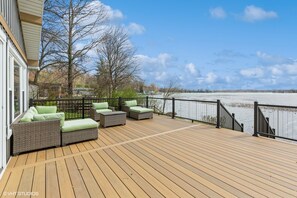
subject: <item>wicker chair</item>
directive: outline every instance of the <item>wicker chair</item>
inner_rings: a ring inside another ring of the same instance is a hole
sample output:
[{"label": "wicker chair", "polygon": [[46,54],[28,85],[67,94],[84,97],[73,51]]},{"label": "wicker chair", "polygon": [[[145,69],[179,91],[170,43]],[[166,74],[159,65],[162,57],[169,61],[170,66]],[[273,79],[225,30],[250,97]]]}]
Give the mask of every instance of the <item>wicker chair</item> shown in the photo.
[{"label": "wicker chair", "polygon": [[152,119],[153,117],[153,112],[148,112],[140,113],[132,111],[131,111],[129,106],[127,106],[123,105],[121,110],[127,113],[127,117],[129,117],[137,120],[148,119]]},{"label": "wicker chair", "polygon": [[60,146],[61,142],[60,125],[60,119],[53,120],[41,121],[23,122],[19,122],[24,114],[11,124],[13,136],[13,150],[12,152],[14,156],[20,153],[30,151],[51,147],[55,147]]},{"label": "wicker chair", "polygon": [[[90,118],[91,118],[96,121],[100,121],[100,113],[98,113],[97,114],[96,109],[92,108],[90,110]],[[115,111],[115,108],[110,106],[107,108],[113,111]]]}]

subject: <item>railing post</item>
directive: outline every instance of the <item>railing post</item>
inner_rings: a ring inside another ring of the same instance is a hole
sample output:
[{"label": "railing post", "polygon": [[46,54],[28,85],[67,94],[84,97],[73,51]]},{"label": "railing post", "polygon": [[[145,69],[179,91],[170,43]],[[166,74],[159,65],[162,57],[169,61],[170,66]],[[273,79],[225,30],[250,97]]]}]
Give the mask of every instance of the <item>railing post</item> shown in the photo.
[{"label": "railing post", "polygon": [[82,117],[84,120],[85,116],[85,99],[83,96],[82,101]]},{"label": "railing post", "polygon": [[254,103],[254,132],[253,136],[258,137],[258,103],[256,100]]},{"label": "railing post", "polygon": [[244,132],[244,124],[242,122],[241,127],[241,132]]},{"label": "railing post", "polygon": [[236,114],[232,113],[232,130],[236,129],[235,128],[235,115]]},{"label": "railing post", "polygon": [[275,135],[276,135],[275,133],[275,129],[274,128],[272,129],[273,133],[274,136],[271,138],[275,139]]},{"label": "railing post", "polygon": [[176,118],[175,117],[175,99],[173,96],[172,101],[172,119]]},{"label": "railing post", "polygon": [[122,103],[122,97],[119,97],[118,102],[118,110],[121,111],[122,107],[121,109]]},{"label": "railing post", "polygon": [[31,97],[29,100],[29,107],[32,107],[33,105],[33,99]]},{"label": "railing post", "polygon": [[150,97],[146,96],[146,108],[149,108],[149,98]]},{"label": "railing post", "polygon": [[220,117],[221,113],[220,112],[221,104],[220,100],[217,100],[217,121],[216,128],[220,128],[221,126],[221,115]]},{"label": "railing post", "polygon": [[269,134],[269,117],[264,118],[267,120],[266,133]]}]

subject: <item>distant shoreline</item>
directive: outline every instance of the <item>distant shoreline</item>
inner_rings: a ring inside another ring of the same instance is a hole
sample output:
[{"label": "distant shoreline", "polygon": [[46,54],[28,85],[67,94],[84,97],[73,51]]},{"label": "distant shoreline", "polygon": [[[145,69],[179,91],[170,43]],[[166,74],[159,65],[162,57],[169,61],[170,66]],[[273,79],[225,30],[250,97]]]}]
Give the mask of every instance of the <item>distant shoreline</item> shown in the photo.
[{"label": "distant shoreline", "polygon": [[[297,90],[196,90],[198,91],[190,90],[183,90],[179,91],[175,91],[175,93],[297,93]],[[161,90],[160,92],[162,92]]]}]

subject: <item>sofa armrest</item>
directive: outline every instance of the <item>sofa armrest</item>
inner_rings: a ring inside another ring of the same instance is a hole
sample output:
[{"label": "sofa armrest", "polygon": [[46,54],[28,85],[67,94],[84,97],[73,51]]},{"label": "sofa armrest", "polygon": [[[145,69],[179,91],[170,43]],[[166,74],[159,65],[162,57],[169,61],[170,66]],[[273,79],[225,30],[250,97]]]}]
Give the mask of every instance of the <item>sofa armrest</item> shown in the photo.
[{"label": "sofa armrest", "polygon": [[122,111],[129,113],[130,109],[130,107],[126,106],[122,106]]},{"label": "sofa armrest", "polygon": [[115,107],[110,106],[107,108],[113,111],[115,111]]},{"label": "sofa armrest", "polygon": [[90,117],[93,119],[94,119],[96,112],[97,111],[93,108],[91,108],[89,112],[90,113]]}]

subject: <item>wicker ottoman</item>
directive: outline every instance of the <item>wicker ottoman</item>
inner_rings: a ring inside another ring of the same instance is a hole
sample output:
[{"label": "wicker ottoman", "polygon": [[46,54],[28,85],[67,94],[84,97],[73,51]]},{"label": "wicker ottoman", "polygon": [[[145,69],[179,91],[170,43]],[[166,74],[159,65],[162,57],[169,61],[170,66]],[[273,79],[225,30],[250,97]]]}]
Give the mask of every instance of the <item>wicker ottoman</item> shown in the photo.
[{"label": "wicker ottoman", "polygon": [[125,125],[126,123],[126,112],[120,111],[115,111],[113,112],[108,112],[100,113],[100,125],[104,127],[114,126],[119,125]]},{"label": "wicker ottoman", "polygon": [[98,137],[98,123],[95,121],[91,119],[82,119],[78,120],[75,120],[65,121],[64,125],[62,128],[62,133],[61,131],[62,137],[62,146],[69,144],[83,141],[97,139]]},{"label": "wicker ottoman", "polygon": [[131,111],[129,113],[130,117],[137,120],[148,119],[152,119],[153,117],[153,112],[146,112],[142,113]]}]

